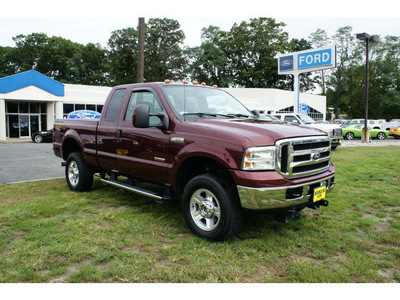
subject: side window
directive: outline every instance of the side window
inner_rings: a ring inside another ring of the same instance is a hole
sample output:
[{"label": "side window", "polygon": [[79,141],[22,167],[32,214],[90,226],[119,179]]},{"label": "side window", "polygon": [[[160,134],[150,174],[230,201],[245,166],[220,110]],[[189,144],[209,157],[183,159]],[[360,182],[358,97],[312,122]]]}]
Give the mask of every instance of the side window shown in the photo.
[{"label": "side window", "polygon": [[299,123],[297,119],[293,116],[285,116],[284,121],[287,122],[294,122]]},{"label": "side window", "polygon": [[119,89],[115,91],[112,97],[108,106],[106,116],[104,121],[113,122],[117,121],[120,109],[124,96],[126,92],[126,89]]},{"label": "side window", "polygon": [[[144,104],[149,106],[150,108],[150,112],[151,114],[155,114],[162,111],[162,109],[157,99],[152,92],[146,91],[134,91],[132,94],[126,111],[124,120],[127,121],[132,121],[133,112],[136,106],[140,104]],[[150,126],[155,126],[159,124],[160,123],[160,119],[158,117],[154,116],[150,116],[149,123]]]}]

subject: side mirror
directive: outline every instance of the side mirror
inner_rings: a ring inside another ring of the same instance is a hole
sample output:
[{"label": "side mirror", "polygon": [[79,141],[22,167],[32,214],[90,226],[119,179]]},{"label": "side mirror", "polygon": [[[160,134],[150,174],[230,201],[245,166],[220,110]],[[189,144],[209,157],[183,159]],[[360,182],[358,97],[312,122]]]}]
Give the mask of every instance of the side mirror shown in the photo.
[{"label": "side mirror", "polygon": [[260,112],[257,110],[252,110],[251,112],[255,117],[259,118],[260,116]]},{"label": "side mirror", "polygon": [[150,117],[158,117],[161,121],[162,122],[158,125],[156,126],[152,125],[162,130],[165,130],[169,128],[169,119],[167,113],[163,111],[155,114],[152,114],[148,111],[150,111],[150,107],[149,106],[144,104],[141,104],[135,107],[132,118],[132,124],[134,127],[141,128],[146,128],[150,127]]},{"label": "side mirror", "polygon": [[136,106],[133,112],[132,120],[132,124],[134,127],[141,128],[145,128],[149,127],[149,116],[150,116],[149,112],[150,108],[149,106],[144,104],[139,104],[141,105]]}]

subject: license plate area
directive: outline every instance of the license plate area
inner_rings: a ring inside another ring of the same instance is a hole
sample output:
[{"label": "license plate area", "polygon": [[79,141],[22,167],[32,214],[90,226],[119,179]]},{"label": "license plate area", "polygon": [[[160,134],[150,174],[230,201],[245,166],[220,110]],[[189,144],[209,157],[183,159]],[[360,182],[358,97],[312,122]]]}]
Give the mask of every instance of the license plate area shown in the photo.
[{"label": "license plate area", "polygon": [[316,202],[325,199],[326,195],[326,186],[322,186],[314,189],[313,198],[313,202]]}]

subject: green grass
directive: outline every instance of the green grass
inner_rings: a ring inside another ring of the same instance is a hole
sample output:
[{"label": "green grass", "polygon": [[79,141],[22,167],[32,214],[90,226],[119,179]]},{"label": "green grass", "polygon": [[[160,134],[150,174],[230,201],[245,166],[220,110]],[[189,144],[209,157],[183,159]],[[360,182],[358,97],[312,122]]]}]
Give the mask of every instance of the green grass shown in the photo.
[{"label": "green grass", "polygon": [[0,282],[235,282],[400,282],[400,147],[360,147],[356,148],[339,148],[332,153],[337,170],[335,189],[328,196],[331,205],[317,211],[305,209],[301,220],[292,220],[287,225],[276,222],[267,214],[246,215],[242,229],[237,236],[223,243],[212,243],[192,235],[186,226],[178,203],[160,205],[149,199],[102,185],[96,178],[93,191],[89,193],[72,193],[63,179],[0,186]]}]

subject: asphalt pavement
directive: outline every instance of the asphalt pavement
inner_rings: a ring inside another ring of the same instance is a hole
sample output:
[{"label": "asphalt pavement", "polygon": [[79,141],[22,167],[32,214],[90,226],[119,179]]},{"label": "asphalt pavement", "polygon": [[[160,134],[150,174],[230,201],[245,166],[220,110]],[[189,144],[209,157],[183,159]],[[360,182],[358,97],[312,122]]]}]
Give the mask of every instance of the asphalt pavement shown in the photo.
[{"label": "asphalt pavement", "polygon": [[52,143],[42,143],[38,144],[34,143],[30,140],[22,141],[11,141],[7,140],[6,142],[0,142],[0,184],[13,183],[18,182],[33,181],[64,177],[65,169],[61,165],[62,159],[55,156],[53,152],[53,147]]}]

